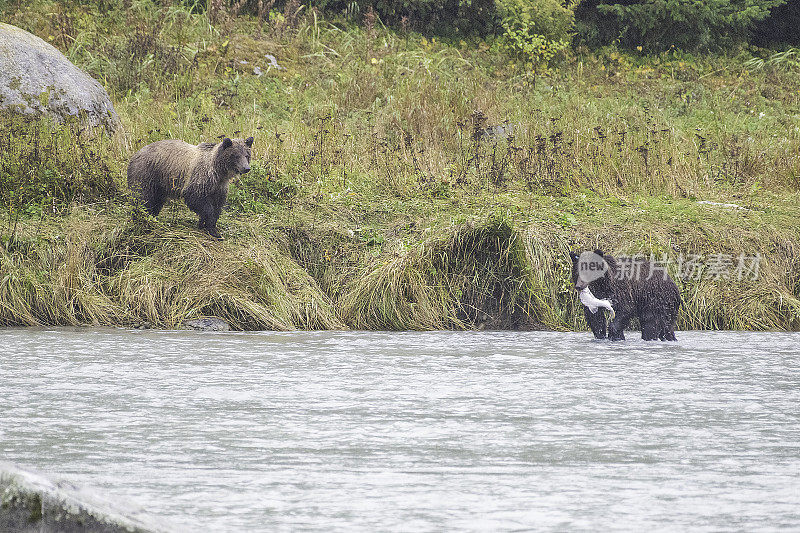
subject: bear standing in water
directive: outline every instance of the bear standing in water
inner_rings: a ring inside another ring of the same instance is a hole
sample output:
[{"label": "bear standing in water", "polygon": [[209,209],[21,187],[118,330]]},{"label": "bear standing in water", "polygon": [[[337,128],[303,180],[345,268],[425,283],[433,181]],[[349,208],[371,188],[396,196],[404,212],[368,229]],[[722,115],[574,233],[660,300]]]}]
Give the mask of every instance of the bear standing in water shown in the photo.
[{"label": "bear standing in water", "polygon": [[650,262],[644,259],[626,258],[627,262],[623,265],[613,257],[598,250],[580,253],[570,252],[573,264],[572,278],[576,289],[581,295],[581,300],[592,303],[593,310],[584,303],[586,319],[596,338],[606,338],[605,306],[610,303],[613,308],[612,319],[608,326],[608,339],[613,340],[624,340],[624,330],[633,316],[639,318],[643,340],[675,340],[675,326],[681,301],[679,288],[663,269],[654,268]]},{"label": "bear standing in water", "polygon": [[202,143],[195,146],[180,140],[163,140],[148,145],[140,149],[130,160],[127,173],[128,185],[141,200],[150,215],[157,216],[168,198],[183,198],[189,208],[199,216],[198,228],[221,240],[216,224],[227,199],[229,182],[237,175],[249,172],[253,137],[244,140],[226,138],[220,144]]}]

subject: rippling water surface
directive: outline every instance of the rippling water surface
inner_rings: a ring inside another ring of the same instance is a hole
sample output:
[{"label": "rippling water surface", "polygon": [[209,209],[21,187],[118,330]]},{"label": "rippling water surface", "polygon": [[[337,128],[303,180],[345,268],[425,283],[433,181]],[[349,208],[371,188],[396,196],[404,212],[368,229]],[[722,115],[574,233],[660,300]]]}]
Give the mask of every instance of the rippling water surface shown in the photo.
[{"label": "rippling water surface", "polygon": [[339,530],[647,530],[800,530],[800,335],[787,333],[679,332],[679,343],[597,342],[587,333],[446,332],[410,333],[316,332],[222,334],[94,329],[34,330],[0,329],[0,457],[136,503],[184,530],[205,531]]}]

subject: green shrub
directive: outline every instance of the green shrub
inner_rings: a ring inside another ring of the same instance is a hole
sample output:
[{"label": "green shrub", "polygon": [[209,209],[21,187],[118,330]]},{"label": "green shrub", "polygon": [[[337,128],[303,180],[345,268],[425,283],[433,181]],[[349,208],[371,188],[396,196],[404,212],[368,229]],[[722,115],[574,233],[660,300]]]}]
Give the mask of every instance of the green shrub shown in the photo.
[{"label": "green shrub", "polygon": [[558,0],[497,0],[503,31],[502,36],[503,44],[512,55],[527,63],[535,65],[550,63],[554,56],[568,47],[571,39],[574,25],[574,14],[572,5],[565,5]]},{"label": "green shrub", "polygon": [[516,25],[525,25],[533,32],[550,41],[561,41],[570,39],[574,24],[573,3],[565,5],[561,0],[497,0],[496,3],[505,27]]},{"label": "green shrub", "polygon": [[260,161],[253,161],[251,172],[238,177],[231,186],[227,204],[233,209],[246,212],[262,212],[271,204],[277,202],[286,203],[291,201],[298,191],[296,183],[287,176],[274,176]]}]

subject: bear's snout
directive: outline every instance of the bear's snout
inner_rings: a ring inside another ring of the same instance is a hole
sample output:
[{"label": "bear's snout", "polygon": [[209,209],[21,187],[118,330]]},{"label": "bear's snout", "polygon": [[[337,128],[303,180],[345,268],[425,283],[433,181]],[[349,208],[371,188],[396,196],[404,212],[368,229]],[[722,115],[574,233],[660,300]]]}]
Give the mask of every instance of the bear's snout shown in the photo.
[{"label": "bear's snout", "polygon": [[243,174],[247,173],[251,170],[250,166],[248,166],[243,168],[242,167],[241,173]]}]

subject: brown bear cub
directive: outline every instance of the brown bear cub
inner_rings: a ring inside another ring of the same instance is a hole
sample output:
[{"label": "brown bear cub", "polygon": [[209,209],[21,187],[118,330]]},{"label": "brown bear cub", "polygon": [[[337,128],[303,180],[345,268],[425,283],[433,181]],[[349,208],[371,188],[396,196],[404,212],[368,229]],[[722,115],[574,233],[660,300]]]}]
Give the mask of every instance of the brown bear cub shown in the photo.
[{"label": "brown bear cub", "polygon": [[[665,268],[639,257],[614,258],[600,250],[580,253],[570,252],[573,265],[572,280],[583,304],[587,322],[596,338],[601,339],[607,336],[611,340],[625,340],[624,331],[633,317],[639,317],[642,340],[676,340],[675,329],[681,300],[680,291],[675,283],[668,275]],[[606,310],[609,303],[613,311],[611,320],[606,331]],[[594,304],[590,309],[584,301],[583,293],[587,288],[591,301],[588,305]]]},{"label": "brown bear cub", "polygon": [[220,143],[202,143],[195,146],[180,140],[163,140],[147,145],[134,154],[129,163],[127,173],[128,185],[143,203],[147,211],[156,217],[169,198],[183,198],[189,208],[199,216],[199,228],[221,240],[216,224],[227,199],[229,182],[237,175],[249,172],[253,137],[243,140],[226,138]]}]

